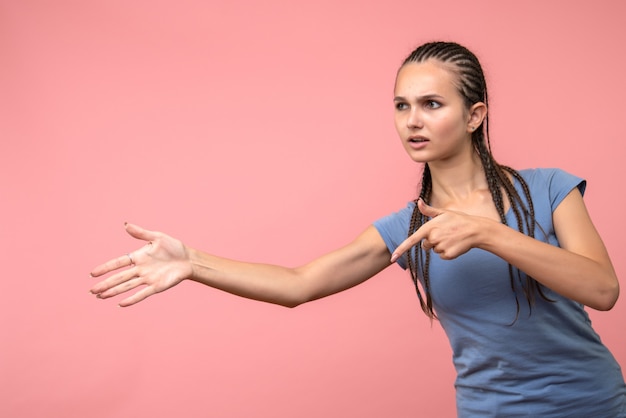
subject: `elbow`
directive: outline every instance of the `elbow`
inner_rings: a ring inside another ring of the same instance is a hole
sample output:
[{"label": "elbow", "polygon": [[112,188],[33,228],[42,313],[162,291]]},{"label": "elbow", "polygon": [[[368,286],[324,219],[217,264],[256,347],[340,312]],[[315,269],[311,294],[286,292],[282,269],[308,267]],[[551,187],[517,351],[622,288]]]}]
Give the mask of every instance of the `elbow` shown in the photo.
[{"label": "elbow", "polygon": [[264,298],[259,298],[260,301],[276,305],[287,308],[295,308],[305,302],[297,297],[292,296],[288,295],[277,295],[279,296]]},{"label": "elbow", "polygon": [[593,307],[600,311],[608,311],[612,309],[615,305],[619,297],[620,290],[618,281],[615,280],[614,284],[603,291],[599,297],[596,306]]},{"label": "elbow", "polygon": [[281,299],[282,300],[275,302],[283,307],[290,308],[295,308],[311,300],[311,299],[304,295],[298,294],[293,294]]},{"label": "elbow", "polygon": [[305,292],[301,292],[300,294],[294,295],[282,304],[284,307],[291,308],[295,308],[301,305],[318,299],[323,296],[316,296],[309,294]]},{"label": "elbow", "polygon": [[302,301],[295,299],[290,299],[292,300],[287,300],[280,303],[281,306],[292,309],[297,307],[304,303],[304,301]]},{"label": "elbow", "polygon": [[612,309],[614,307],[616,300],[612,301],[603,301],[593,306],[593,308],[599,311],[608,311]]},{"label": "elbow", "polygon": [[301,277],[296,277],[292,282],[292,284],[287,291],[283,293],[280,301],[278,302],[281,306],[289,308],[295,308],[303,304],[319,298],[313,288],[307,285],[307,281],[302,279]]},{"label": "elbow", "polygon": [[307,293],[304,289],[303,291],[293,295],[280,302],[280,306],[281,305],[288,308],[295,308],[301,305],[324,297],[323,295],[321,296]]}]

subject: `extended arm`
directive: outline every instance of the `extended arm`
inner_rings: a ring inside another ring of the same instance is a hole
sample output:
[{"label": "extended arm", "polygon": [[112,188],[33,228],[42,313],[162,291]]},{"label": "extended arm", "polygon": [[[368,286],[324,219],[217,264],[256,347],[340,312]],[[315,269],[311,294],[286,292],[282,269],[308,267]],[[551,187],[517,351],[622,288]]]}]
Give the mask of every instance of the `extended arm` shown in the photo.
[{"label": "extended arm", "polygon": [[162,233],[145,230],[134,225],[127,225],[127,231],[134,237],[149,243],[129,256],[121,256],[95,268],[91,275],[97,277],[121,268],[127,267],[94,286],[90,291],[101,298],[108,298],[145,285],[141,290],[120,302],[120,306],[130,306],[154,294],[170,288],[186,279],[195,281],[227,292],[248,298],[293,307],[305,302],[327,296],[352,287],[375,275],[390,264],[387,247],[375,228],[370,226],[350,244],[316,259],[302,267],[290,268],[274,265],[242,262],[214,256],[185,246],[179,241]]}]

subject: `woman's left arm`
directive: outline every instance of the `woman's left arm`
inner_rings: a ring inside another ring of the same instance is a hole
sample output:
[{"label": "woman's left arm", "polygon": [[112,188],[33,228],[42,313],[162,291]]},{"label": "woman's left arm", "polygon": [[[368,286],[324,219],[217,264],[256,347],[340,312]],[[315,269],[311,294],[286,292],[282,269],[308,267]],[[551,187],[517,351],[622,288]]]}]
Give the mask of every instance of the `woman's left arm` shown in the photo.
[{"label": "woman's left arm", "polygon": [[444,211],[429,207],[420,202],[423,211],[438,211],[425,214],[434,218],[425,224],[394,251],[393,259],[421,241],[424,249],[432,249],[445,259],[455,258],[474,247],[488,251],[500,257],[554,291],[566,297],[598,310],[610,310],[617,301],[619,294],[619,283],[604,243],[594,226],[586,208],[580,191],[575,187],[553,211],[553,224],[560,248],[535,239],[493,220],[451,211]]}]

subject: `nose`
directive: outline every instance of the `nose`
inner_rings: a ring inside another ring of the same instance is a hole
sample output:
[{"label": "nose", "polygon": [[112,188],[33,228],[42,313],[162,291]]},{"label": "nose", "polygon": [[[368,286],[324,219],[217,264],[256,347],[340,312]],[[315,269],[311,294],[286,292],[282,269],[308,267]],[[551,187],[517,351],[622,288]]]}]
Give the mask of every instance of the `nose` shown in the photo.
[{"label": "nose", "polygon": [[407,127],[411,129],[419,129],[423,128],[423,121],[422,116],[418,109],[415,107],[410,110],[407,120]]}]

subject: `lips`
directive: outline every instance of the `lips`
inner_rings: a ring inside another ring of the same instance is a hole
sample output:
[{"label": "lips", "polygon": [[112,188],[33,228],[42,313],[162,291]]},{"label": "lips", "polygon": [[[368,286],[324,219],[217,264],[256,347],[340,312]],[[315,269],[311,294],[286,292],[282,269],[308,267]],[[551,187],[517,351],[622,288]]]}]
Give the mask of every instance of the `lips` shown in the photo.
[{"label": "lips", "polygon": [[428,146],[429,140],[429,139],[423,136],[419,135],[414,135],[407,138],[406,146],[410,149],[414,151],[420,151],[424,149]]}]

